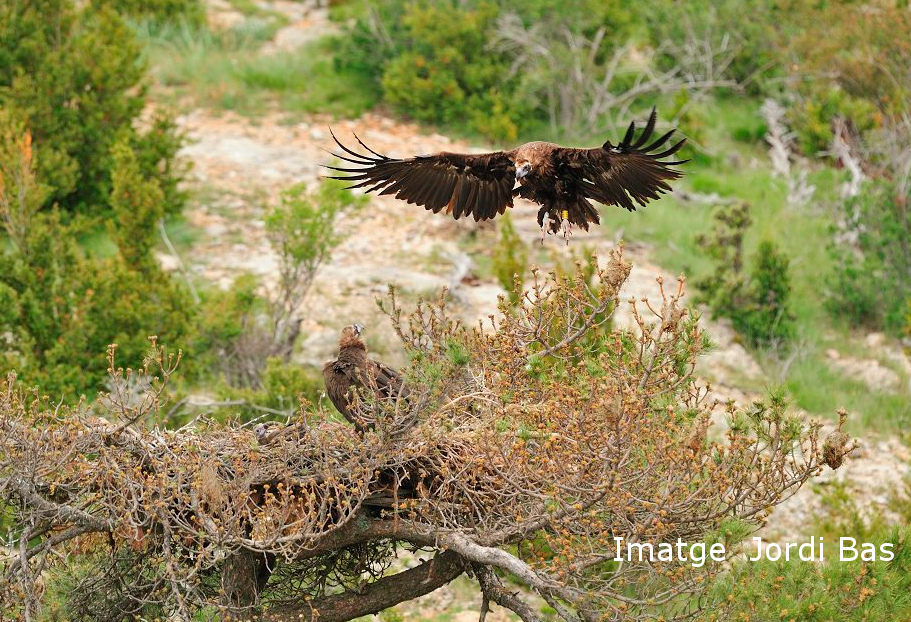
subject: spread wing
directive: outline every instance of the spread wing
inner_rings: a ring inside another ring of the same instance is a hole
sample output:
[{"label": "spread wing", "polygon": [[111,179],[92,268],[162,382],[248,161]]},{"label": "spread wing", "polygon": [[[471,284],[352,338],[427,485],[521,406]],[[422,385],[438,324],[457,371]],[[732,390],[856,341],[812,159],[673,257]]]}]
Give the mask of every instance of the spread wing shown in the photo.
[{"label": "spread wing", "polygon": [[327,168],[344,173],[330,178],[356,182],[348,188],[365,188],[367,192],[377,192],[381,195],[393,195],[399,199],[420,205],[436,213],[444,210],[456,219],[470,215],[477,221],[491,219],[512,205],[512,190],[515,184],[515,165],[506,152],[496,152],[474,155],[449,153],[445,152],[406,159],[393,159],[373,151],[355,136],[358,142],[370,155],[359,154],[344,145],[332,134],[333,138],[345,155],[332,153],[341,160],[357,165],[357,168],[327,166]]},{"label": "spread wing", "polygon": [[572,181],[576,189],[586,197],[604,204],[617,205],[634,212],[637,203],[641,206],[671,189],[668,181],[681,177],[682,173],[670,167],[682,164],[689,160],[662,160],[677,152],[685,144],[685,139],[661,151],[676,130],[670,131],[651,142],[656,120],[656,111],[653,107],[648,123],[633,143],[636,123],[631,123],[622,141],[616,147],[608,141],[598,148],[588,149],[561,148],[555,151],[554,160],[558,177]]}]

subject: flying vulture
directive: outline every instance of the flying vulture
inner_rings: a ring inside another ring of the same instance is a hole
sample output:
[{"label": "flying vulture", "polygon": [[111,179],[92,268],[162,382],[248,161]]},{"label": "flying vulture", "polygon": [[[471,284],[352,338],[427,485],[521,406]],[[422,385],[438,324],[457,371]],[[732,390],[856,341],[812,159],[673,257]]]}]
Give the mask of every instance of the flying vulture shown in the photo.
[{"label": "flying vulture", "polygon": [[355,134],[355,139],[369,154],[357,153],[332,136],[344,153],[333,155],[358,167],[326,167],[344,174],[330,177],[355,182],[348,188],[363,188],[423,206],[434,213],[444,211],[456,218],[472,216],[476,222],[491,219],[513,205],[513,197],[519,196],[539,204],[538,225],[545,229],[544,218],[548,218],[547,232],[557,233],[562,227],[565,235],[572,224],[588,230],[589,223],[599,223],[598,212],[589,200],[619,206],[631,211],[670,190],[669,181],[682,176],[674,167],[688,160],[664,160],[682,148],[685,138],[665,149],[674,129],[652,141],[657,116],[654,107],[645,126],[637,137],[635,122],[631,123],[622,141],[617,146],[608,141],[596,148],[569,148],[546,142],[529,142],[514,149],[474,155],[443,152],[404,159],[389,158],[369,148]]},{"label": "flying vulture", "polygon": [[356,391],[365,389],[372,392],[378,399],[387,400],[408,399],[408,390],[403,385],[402,377],[398,372],[382,363],[368,358],[366,345],[361,336],[365,328],[358,323],[343,328],[338,344],[339,350],[337,359],[326,363],[323,368],[323,374],[328,396],[338,411],[360,431],[374,427],[374,421],[365,419],[366,413],[356,412],[350,407]]}]

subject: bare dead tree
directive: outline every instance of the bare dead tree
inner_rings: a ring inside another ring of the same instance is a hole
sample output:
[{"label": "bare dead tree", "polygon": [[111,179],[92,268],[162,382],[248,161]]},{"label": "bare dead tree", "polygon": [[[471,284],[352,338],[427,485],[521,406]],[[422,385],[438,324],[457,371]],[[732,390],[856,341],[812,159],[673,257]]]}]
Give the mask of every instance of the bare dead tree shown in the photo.
[{"label": "bare dead tree", "polygon": [[766,123],[768,130],[766,141],[769,145],[769,156],[772,166],[773,175],[788,178],[790,174],[790,163],[794,140],[794,133],[788,130],[785,124],[786,109],[773,99],[766,99],[761,108],[761,113]]},{"label": "bare dead tree", "polygon": [[856,196],[860,193],[862,183],[866,178],[862,166],[862,162],[857,151],[856,142],[853,138],[847,121],[841,117],[836,117],[832,119],[833,137],[829,154],[850,173],[850,179],[842,185],[841,193],[844,198],[850,198]]},{"label": "bare dead tree", "polygon": [[305,186],[297,185],[282,193],[281,201],[267,219],[266,226],[272,246],[278,257],[279,279],[269,296],[271,338],[269,355],[289,358],[295,342],[300,332],[300,308],[307,296],[320,269],[331,257],[331,253],[341,240],[334,225],[337,217],[359,204],[354,195],[341,189],[339,184],[329,180],[323,182],[315,193],[308,192]]},{"label": "bare dead tree", "polygon": [[[769,155],[772,166],[773,175],[786,178],[788,185],[788,204],[792,206],[802,206],[807,204],[815,192],[816,187],[809,183],[806,162],[803,158],[798,157],[794,149],[794,142],[795,134],[787,128],[786,119],[786,110],[776,101],[768,98],[761,107],[761,113],[768,128],[768,132],[765,138],[769,146]],[[792,169],[791,164],[793,160],[797,164],[796,171]]]},{"label": "bare dead tree", "polygon": [[876,163],[881,173],[884,173],[894,182],[897,196],[911,196],[911,115],[908,111],[904,111],[895,118],[888,119],[885,125],[881,130],[871,133],[864,147],[865,158],[868,163],[872,161]]},{"label": "bare dead tree", "polygon": [[[698,35],[691,28],[686,41],[667,42],[650,53],[674,59],[673,67],[663,70],[655,68],[654,63],[642,61],[641,52],[631,42],[620,45],[602,60],[607,30],[602,26],[591,39],[565,25],[555,25],[545,20],[526,26],[517,14],[507,14],[499,19],[491,48],[513,56],[512,72],[522,72],[528,87],[538,92],[548,114],[553,132],[560,130],[589,134],[603,131],[605,125],[616,127],[618,120],[629,118],[631,109],[643,98],[686,90],[692,101],[698,101],[702,93],[719,88],[738,88],[738,84],[726,75],[736,51],[730,38],[725,35],[718,42]],[[626,78],[635,74],[631,86]]]},{"label": "bare dead tree", "polygon": [[[728,555],[737,554],[739,540],[761,525],[771,509],[821,470],[824,459],[816,425],[797,420],[776,403],[729,411],[730,425],[723,437],[712,437],[707,390],[696,382],[692,370],[704,341],[697,321],[683,306],[683,282],[654,302],[633,301],[637,330],[611,330],[608,320],[631,268],[617,251],[592,274],[582,265],[572,275],[538,274],[518,305],[503,301],[495,324],[468,328],[450,315],[443,300],[405,313],[393,298],[385,307],[414,363],[408,372],[409,398],[389,403],[365,395],[354,407],[372,409],[377,428],[362,434],[348,426],[327,421],[323,412],[302,412],[297,422],[262,433],[202,420],[177,430],[143,425],[148,408],[163,408],[176,361],[155,344],[142,370],[142,396],[127,399],[113,391],[91,409],[60,407],[24,389],[11,377],[0,385],[0,511],[12,524],[0,560],[0,597],[11,614],[35,620],[48,587],[61,579],[72,585],[66,613],[70,620],[117,620],[143,617],[345,621],[415,598],[468,573],[476,579],[486,602],[499,603],[527,622],[540,620],[523,593],[536,592],[564,621],[684,619],[710,603],[706,589],[722,566],[671,561],[615,561],[617,536],[638,543],[698,541],[725,525],[740,524],[739,536],[727,528]],[[391,567],[397,550],[420,551],[428,560],[399,571]],[[824,449],[831,462],[840,461],[849,448],[843,433]],[[505,587],[506,576],[524,588]],[[115,380],[128,374],[111,366]]]}]

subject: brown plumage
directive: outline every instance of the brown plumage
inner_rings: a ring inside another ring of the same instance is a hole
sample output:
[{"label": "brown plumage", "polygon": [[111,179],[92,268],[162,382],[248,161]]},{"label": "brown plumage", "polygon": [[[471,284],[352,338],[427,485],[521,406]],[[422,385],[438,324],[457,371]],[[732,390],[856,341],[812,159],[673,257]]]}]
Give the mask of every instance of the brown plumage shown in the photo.
[{"label": "brown plumage", "polygon": [[456,218],[471,216],[476,221],[491,219],[513,205],[513,197],[520,196],[539,204],[538,223],[543,228],[546,215],[549,233],[557,233],[565,222],[588,230],[589,223],[599,223],[599,215],[590,200],[610,205],[617,205],[631,211],[670,190],[669,181],[680,177],[682,173],[670,167],[682,164],[687,160],[661,160],[676,153],[684,143],[684,139],[661,151],[674,132],[670,131],[650,143],[656,123],[656,112],[654,108],[644,129],[635,137],[635,123],[631,123],[622,141],[616,147],[609,140],[599,147],[589,149],[569,148],[546,142],[530,142],[511,150],[474,155],[443,152],[404,159],[393,159],[373,151],[355,136],[358,142],[370,155],[354,152],[332,136],[345,154],[332,154],[345,161],[356,164],[359,168],[326,167],[345,174],[331,177],[356,182],[349,188],[363,188],[423,206],[434,213],[444,211]]},{"label": "brown plumage", "polygon": [[368,358],[366,346],[361,336],[365,329],[359,323],[344,327],[339,340],[339,351],[337,359],[326,363],[323,368],[323,374],[328,396],[338,411],[359,430],[363,431],[374,426],[375,422],[364,412],[354,411],[351,406],[356,391],[364,389],[372,392],[378,399],[387,400],[407,399],[408,393],[398,372],[382,363]]}]

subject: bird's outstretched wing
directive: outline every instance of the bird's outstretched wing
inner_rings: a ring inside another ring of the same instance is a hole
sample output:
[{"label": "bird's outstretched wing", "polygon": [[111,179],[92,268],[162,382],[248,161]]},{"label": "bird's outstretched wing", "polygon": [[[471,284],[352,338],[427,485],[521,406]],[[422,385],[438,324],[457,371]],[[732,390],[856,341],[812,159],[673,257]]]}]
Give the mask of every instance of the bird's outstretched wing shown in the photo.
[{"label": "bird's outstretched wing", "polygon": [[341,160],[357,165],[358,168],[327,166],[327,168],[344,173],[329,178],[355,182],[348,188],[365,188],[367,192],[377,192],[381,195],[393,195],[399,199],[420,205],[435,213],[445,210],[457,219],[463,216],[472,216],[475,221],[488,220],[512,206],[512,190],[515,184],[515,165],[505,151],[473,155],[442,152],[437,154],[418,156],[406,159],[393,159],[375,152],[355,136],[359,144],[368,151],[369,155],[358,153],[342,144],[333,134],[333,138],[344,154],[332,153]]},{"label": "bird's outstretched wing", "polygon": [[634,212],[637,204],[641,206],[671,189],[667,181],[679,178],[682,174],[671,167],[682,164],[689,160],[662,160],[678,152],[685,142],[685,138],[664,150],[660,149],[669,141],[675,130],[670,131],[651,142],[656,120],[656,110],[653,108],[647,123],[639,136],[635,137],[635,122],[631,123],[622,141],[617,146],[607,141],[601,147],[589,149],[560,148],[554,152],[554,163],[558,177],[572,181],[576,190],[586,197],[604,204],[617,205]]}]

